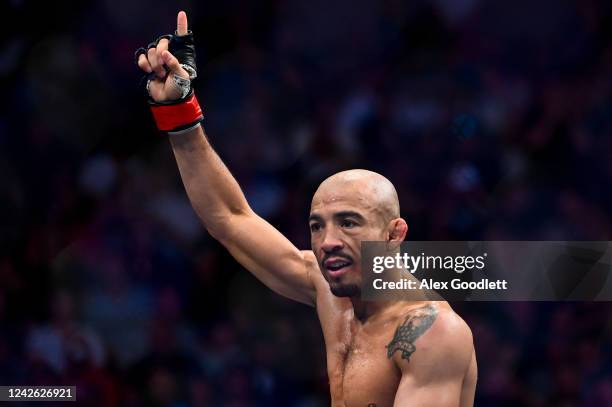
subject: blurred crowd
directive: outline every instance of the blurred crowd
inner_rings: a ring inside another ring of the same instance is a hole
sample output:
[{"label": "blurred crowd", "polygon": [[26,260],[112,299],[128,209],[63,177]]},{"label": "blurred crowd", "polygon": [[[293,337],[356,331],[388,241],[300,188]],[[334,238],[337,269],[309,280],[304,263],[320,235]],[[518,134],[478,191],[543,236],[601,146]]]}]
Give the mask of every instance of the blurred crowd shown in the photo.
[{"label": "blurred crowd", "polygon": [[[199,78],[196,89],[205,111],[205,127],[212,143],[239,182],[253,208],[303,249],[310,247],[307,220],[311,196],[320,181],[341,169],[366,168],[385,174],[397,188],[411,240],[610,240],[612,233],[612,3],[593,0],[497,0],[273,1],[178,2],[97,0],[84,2],[10,0],[1,5],[8,29],[0,39],[0,70],[4,102],[0,123],[0,385],[78,385],[77,399],[96,405],[219,406],[323,406],[329,403],[323,339],[314,311],[273,294],[238,265],[203,229],[186,198],[168,141],[156,133],[144,99],[132,51],[174,28],[177,10],[185,8],[197,42]],[[612,322],[609,303],[533,303],[458,303],[453,305],[473,330],[479,365],[476,405],[583,406],[612,405]]]}]

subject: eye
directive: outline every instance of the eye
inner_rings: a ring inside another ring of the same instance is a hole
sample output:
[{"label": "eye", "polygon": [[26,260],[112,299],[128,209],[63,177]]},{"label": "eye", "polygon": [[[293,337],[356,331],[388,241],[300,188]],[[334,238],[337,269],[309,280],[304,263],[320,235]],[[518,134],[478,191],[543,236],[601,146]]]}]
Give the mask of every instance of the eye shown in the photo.
[{"label": "eye", "polygon": [[341,227],[346,228],[351,228],[357,226],[357,223],[349,219],[343,219],[341,223]]},{"label": "eye", "polygon": [[310,227],[311,232],[316,232],[320,230],[321,226],[319,223],[312,223],[311,222]]}]

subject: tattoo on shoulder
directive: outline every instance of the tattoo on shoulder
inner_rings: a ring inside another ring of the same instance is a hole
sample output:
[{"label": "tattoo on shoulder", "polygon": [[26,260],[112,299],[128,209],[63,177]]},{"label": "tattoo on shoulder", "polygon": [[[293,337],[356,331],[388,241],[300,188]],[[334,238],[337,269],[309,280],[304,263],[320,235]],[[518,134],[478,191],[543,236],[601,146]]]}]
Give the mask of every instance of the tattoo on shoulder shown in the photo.
[{"label": "tattoo on shoulder", "polygon": [[386,346],[388,358],[391,358],[396,351],[401,351],[401,358],[409,361],[410,357],[416,350],[414,343],[423,333],[429,329],[436,319],[438,312],[431,304],[425,306],[411,311],[402,324],[397,327],[393,338],[390,343]]}]

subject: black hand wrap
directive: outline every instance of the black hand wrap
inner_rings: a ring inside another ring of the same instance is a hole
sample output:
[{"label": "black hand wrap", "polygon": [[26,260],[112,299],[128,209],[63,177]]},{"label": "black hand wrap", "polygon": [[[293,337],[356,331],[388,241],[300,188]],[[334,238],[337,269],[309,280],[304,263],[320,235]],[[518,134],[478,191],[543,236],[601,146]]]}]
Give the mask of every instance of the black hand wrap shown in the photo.
[{"label": "black hand wrap", "polygon": [[[159,129],[170,133],[170,134],[182,131],[193,127],[200,123],[203,119],[202,112],[193,91],[193,81],[197,76],[196,55],[194,37],[193,33],[190,29],[186,35],[170,34],[160,36],[156,41],[149,44],[146,49],[142,47],[135,51],[135,59],[137,64],[138,59],[141,54],[147,54],[148,49],[156,47],[161,39],[169,39],[168,51],[176,57],[179,62],[189,75],[189,92],[183,97],[173,101],[157,102],[152,99],[147,89],[148,82],[155,79],[155,74],[151,73],[145,76],[141,82],[144,86],[152,112]],[[167,67],[163,67],[168,71]]]},{"label": "black hand wrap", "polygon": [[196,56],[193,32],[190,29],[187,34],[181,36],[175,33],[175,35],[171,36],[169,44],[169,50],[178,60],[181,65],[190,67],[186,69],[190,75],[190,80],[196,77],[197,68],[196,63]]}]

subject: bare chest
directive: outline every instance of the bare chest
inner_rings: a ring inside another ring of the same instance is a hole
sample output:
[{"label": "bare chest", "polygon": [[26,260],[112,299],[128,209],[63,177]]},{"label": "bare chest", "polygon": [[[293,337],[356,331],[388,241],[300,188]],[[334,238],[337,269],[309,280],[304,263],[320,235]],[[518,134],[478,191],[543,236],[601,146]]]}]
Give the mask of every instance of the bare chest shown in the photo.
[{"label": "bare chest", "polygon": [[368,406],[377,407],[392,406],[394,398],[400,379],[400,373],[391,359],[388,359],[386,346],[393,336],[394,325],[390,323],[383,323],[365,327],[356,325],[345,319],[340,318],[333,323],[323,327],[327,352],[327,366],[332,402],[332,406],[350,407],[355,406],[364,407]]}]

